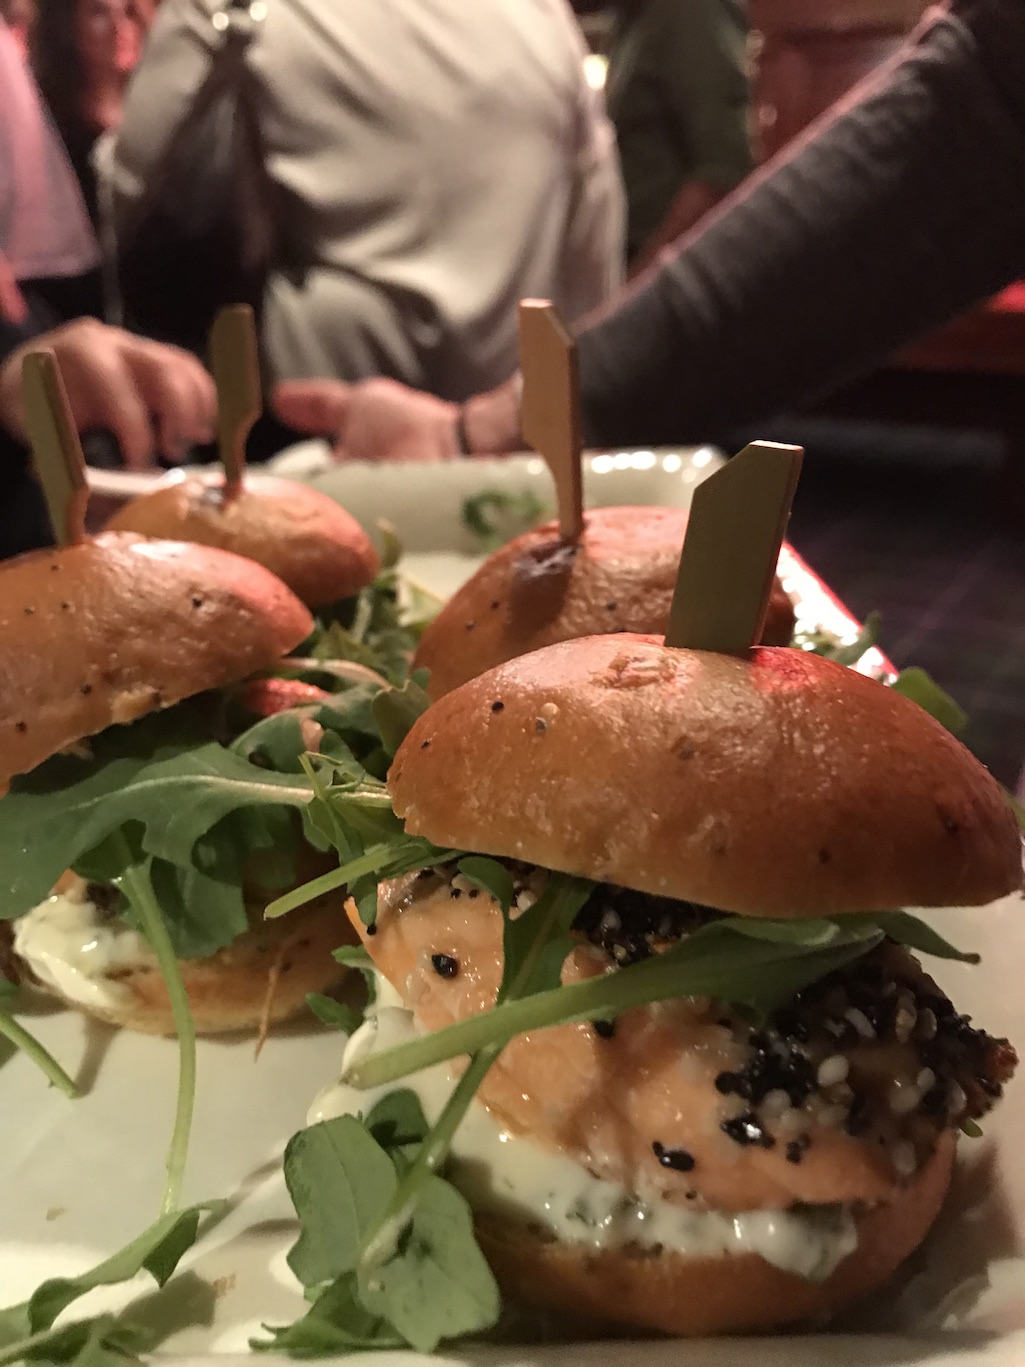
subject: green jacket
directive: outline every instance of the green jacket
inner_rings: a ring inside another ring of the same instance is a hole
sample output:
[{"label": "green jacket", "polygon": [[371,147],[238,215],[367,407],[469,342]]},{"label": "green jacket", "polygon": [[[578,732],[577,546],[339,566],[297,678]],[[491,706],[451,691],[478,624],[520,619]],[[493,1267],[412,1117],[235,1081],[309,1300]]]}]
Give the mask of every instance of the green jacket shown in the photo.
[{"label": "green jacket", "polygon": [[616,129],[628,202],[628,251],[632,256],[659,227],[681,185],[694,179],[726,191],[743,179],[753,165],[748,126],[747,23],[743,0],[636,0],[621,6],[606,88],[608,109]]}]

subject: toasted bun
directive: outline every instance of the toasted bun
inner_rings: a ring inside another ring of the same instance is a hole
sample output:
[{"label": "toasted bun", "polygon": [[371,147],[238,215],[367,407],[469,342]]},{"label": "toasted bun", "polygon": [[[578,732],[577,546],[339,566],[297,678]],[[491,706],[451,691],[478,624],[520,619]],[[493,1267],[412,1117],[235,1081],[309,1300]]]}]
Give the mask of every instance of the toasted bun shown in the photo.
[{"label": "toasted bun", "polygon": [[932,1158],[891,1204],[876,1206],[857,1217],[859,1245],[824,1282],[814,1283],[774,1267],[753,1253],[713,1258],[627,1248],[593,1249],[545,1240],[532,1231],[489,1217],[477,1217],[479,1242],[504,1292],[527,1304],[571,1309],[615,1324],[685,1336],[756,1332],[826,1315],[860,1299],[886,1282],[921,1242],[937,1216],[949,1186],[956,1144],[953,1133],[942,1134]]},{"label": "toasted bun", "polygon": [[[341,980],[346,971],[332,957],[333,950],[355,939],[343,911],[344,893],[336,891],[280,919],[257,924],[225,948],[205,959],[179,962],[196,1029],[202,1035],[256,1030],[263,1023],[273,1026],[305,1010],[307,993],[327,991]],[[175,1028],[164,979],[155,963],[118,975],[118,982],[130,994],[120,1008],[90,1009],[90,1013],[112,1024],[150,1034],[174,1035]]]},{"label": "toasted bun", "polygon": [[108,523],[108,528],[218,547],[257,561],[278,576],[302,600],[313,608],[352,596],[369,583],[379,569],[379,559],[371,541],[358,522],[332,499],[308,486],[267,476],[246,485],[230,500],[223,499],[224,475],[220,472],[183,479],[123,506]]},{"label": "toasted bun", "polygon": [[[212,1034],[248,1031],[287,1020],[305,1009],[307,993],[327,991],[341,980],[346,971],[331,956],[340,945],[352,943],[357,939],[343,909],[345,890],[329,893],[281,918],[265,922],[263,916],[266,897],[249,902],[250,929],[210,957],[193,960],[178,960],[197,1033]],[[166,985],[154,956],[147,952],[146,960],[130,968],[121,967],[111,976],[121,990],[119,1002],[86,1005],[48,984],[44,990],[66,1004],[113,1025],[155,1035],[174,1035],[175,1027]],[[65,887],[82,881],[69,872],[62,881]]]},{"label": "toasted bun", "polygon": [[[627,631],[661,634],[666,628],[687,521],[685,509],[629,506],[593,510],[586,515],[584,536],[576,546],[560,542],[556,523],[531,530],[495,552],[447,604],[422,635],[413,667],[429,669],[428,693],[435,699],[496,665],[545,646],[578,637]],[[795,620],[792,602],[776,579],[762,636],[765,644],[789,645]]]},{"label": "toasted bun", "polygon": [[227,552],[174,542],[155,542],[126,533],[109,533],[64,550],[29,553],[0,566],[0,788],[60,750],[115,723],[125,723],[201,691],[230,683],[275,663],[313,628],[309,613],[281,581],[260,566]]},{"label": "toasted bun", "polygon": [[810,653],[786,648],[759,648],[743,658],[665,648],[657,638],[622,635],[565,642],[500,666],[439,700],[417,721],[398,751],[387,784],[407,831],[448,847],[510,858],[738,913],[779,917],[818,916],[901,907],[985,903],[1020,886],[1022,873],[1019,831],[998,785],[968,751],[919,707],[890,688]]}]

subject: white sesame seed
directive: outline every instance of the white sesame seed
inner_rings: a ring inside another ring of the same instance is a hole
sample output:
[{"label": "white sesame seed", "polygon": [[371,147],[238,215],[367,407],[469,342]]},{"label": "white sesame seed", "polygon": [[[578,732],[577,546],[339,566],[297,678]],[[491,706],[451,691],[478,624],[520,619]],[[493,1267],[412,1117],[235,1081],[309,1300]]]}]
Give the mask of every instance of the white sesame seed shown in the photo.
[{"label": "white sesame seed", "polygon": [[844,1012],[844,1017],[854,1028],[861,1037],[867,1039],[875,1039],[876,1032],[866,1016],[859,1008],[851,1007]]},{"label": "white sesame seed", "polygon": [[937,1032],[937,1017],[931,1008],[925,1007],[918,1014],[916,1032],[917,1037],[924,1040],[930,1040],[934,1038]]},{"label": "white sesame seed", "polygon": [[761,1104],[760,1110],[764,1119],[774,1119],[780,1116],[787,1110],[791,1108],[790,1098],[787,1092],[782,1089],[772,1089],[766,1095]]},{"label": "white sesame seed", "polygon": [[925,1066],[919,1073],[916,1079],[916,1086],[923,1094],[929,1091],[935,1083],[936,1079],[934,1072],[929,1068]]},{"label": "white sesame seed", "polygon": [[966,1093],[959,1083],[952,1081],[948,1090],[948,1105],[952,1119],[958,1119],[966,1109],[967,1103]]},{"label": "white sesame seed", "polygon": [[916,1024],[916,1014],[901,1007],[897,1010],[894,1020],[894,1031],[897,1041],[904,1044],[910,1039]]},{"label": "white sesame seed", "polygon": [[846,1121],[848,1111],[846,1107],[839,1105],[829,1105],[822,1108],[816,1118],[816,1123],[822,1127],[839,1128]]},{"label": "white sesame seed", "polygon": [[917,1166],[917,1161],[914,1146],[909,1142],[903,1141],[893,1144],[890,1150],[890,1156],[893,1167],[899,1176],[907,1177],[913,1174]]},{"label": "white sesame seed", "polygon": [[849,1072],[849,1061],[844,1055],[836,1053],[829,1056],[820,1063],[816,1076],[819,1087],[825,1088],[845,1081]]},{"label": "white sesame seed", "polygon": [[918,1088],[906,1080],[900,1079],[895,1079],[889,1091],[888,1102],[891,1112],[897,1115],[903,1115],[910,1114],[918,1105],[921,1098],[921,1094]]},{"label": "white sesame seed", "polygon": [[795,1133],[807,1122],[799,1109],[791,1107],[782,1112],[776,1123],[777,1131],[784,1133]]}]

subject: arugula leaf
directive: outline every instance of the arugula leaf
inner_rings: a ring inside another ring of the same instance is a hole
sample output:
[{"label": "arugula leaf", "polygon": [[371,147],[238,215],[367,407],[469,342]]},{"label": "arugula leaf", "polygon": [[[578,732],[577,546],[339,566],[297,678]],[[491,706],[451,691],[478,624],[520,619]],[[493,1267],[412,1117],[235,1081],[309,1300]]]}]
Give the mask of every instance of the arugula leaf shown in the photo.
[{"label": "arugula leaf", "polygon": [[521,1033],[559,1025],[615,1016],[627,1009],[677,997],[712,996],[767,1014],[790,998],[795,992],[874,948],[883,938],[883,931],[869,926],[840,927],[826,946],[756,938],[734,928],[730,918],[712,922],[663,953],[594,978],[505,1001],[490,1010],[353,1063],[343,1080],[358,1087],[380,1086],[443,1061],[491,1047],[500,1048]]},{"label": "arugula leaf", "polygon": [[311,992],[306,995],[306,1004],[313,1013],[322,1023],[350,1035],[354,1033],[362,1023],[363,1013],[351,1006],[321,993]]},{"label": "arugula leaf", "polygon": [[531,489],[516,493],[495,488],[485,490],[464,500],[461,512],[462,525],[478,539],[483,550],[490,552],[496,550],[517,535],[528,530],[550,517],[550,511],[542,499]]},{"label": "arugula leaf", "polygon": [[777,944],[787,944],[811,948],[828,945],[835,941],[839,928],[835,921],[816,918],[792,918],[733,917],[728,919],[728,924],[736,933],[750,938],[770,941]]},{"label": "arugula leaf", "polygon": [[441,605],[441,600],[402,574],[398,568],[399,547],[393,531],[382,530],[386,548],[381,570],[372,583],[355,598],[320,613],[316,630],[302,651],[313,658],[344,660],[369,668],[392,684],[401,685],[409,675],[409,665],[422,631]]},{"label": "arugula leaf", "polygon": [[363,683],[344,687],[323,701],[290,709],[259,720],[239,736],[229,748],[244,758],[282,773],[298,773],[302,771],[302,757],[308,748],[301,729],[301,720],[308,719],[316,722],[342,746],[344,754],[353,756],[365,767],[367,760],[379,749],[381,740],[375,715],[374,700],[382,690],[382,684]]},{"label": "arugula leaf", "polygon": [[436,1176],[429,1176],[419,1190],[409,1225],[395,1254],[384,1265],[358,1268],[358,1296],[367,1311],[389,1321],[414,1349],[431,1353],[441,1340],[492,1327],[499,1317],[500,1299],[496,1282],[473,1236],[473,1217],[467,1201],[453,1186]]},{"label": "arugula leaf", "polygon": [[967,722],[967,715],[955,700],[948,694],[921,668],[913,666],[900,672],[891,685],[894,690],[915,702],[954,735],[959,735]]},{"label": "arugula leaf", "polygon": [[509,996],[524,997],[560,987],[562,967],[575,942],[570,933],[575,918],[590,896],[595,886],[594,882],[559,874],[550,874],[545,887],[533,905],[514,918],[504,910],[503,951],[503,976],[497,999],[499,1004]]},{"label": "arugula leaf", "polygon": [[16,917],[43,901],[64,869],[87,857],[114,832],[137,828],[143,851],[181,867],[190,867],[197,842],[233,812],[253,806],[305,807],[313,793],[305,777],[281,774],[259,768],[214,742],[183,746],[171,737],[181,730],[181,720],[157,713],[128,727],[112,727],[94,739],[91,760],[58,754],[26,776],[15,779],[4,801],[4,819],[0,826],[0,861],[5,871],[5,892],[0,917]]},{"label": "arugula leaf", "polygon": [[423,688],[412,679],[407,679],[401,689],[390,689],[377,694],[372,703],[373,715],[384,749],[392,758],[414,723],[428,708],[430,701]]},{"label": "arugula leaf", "polygon": [[1003,789],[1004,798],[1015,817],[1020,830],[1025,834],[1025,805],[1013,794],[1008,789]]},{"label": "arugula leaf", "polygon": [[367,996],[366,1006],[363,1012],[353,1011],[355,1029],[362,1023],[366,1010],[375,1003],[377,992],[377,975],[373,960],[363,945],[345,945],[333,951],[333,957],[339,964],[353,969],[363,975]]},{"label": "arugula leaf", "polygon": [[183,1255],[195,1242],[202,1217],[206,1215],[217,1217],[229,1209],[226,1201],[207,1201],[161,1217],[127,1245],[91,1270],[76,1277],[51,1279],[41,1284],[27,1301],[0,1311],[0,1353],[51,1328],[58,1316],[76,1300],[95,1288],[129,1281],[142,1271],[147,1271],[161,1288],[167,1282]]},{"label": "arugula leaf", "polygon": [[293,1136],[286,1149],[284,1159],[285,1182],[301,1223],[301,1235],[287,1256],[289,1266],[305,1287],[317,1287],[355,1268],[365,1237],[383,1217],[397,1186],[396,1170],[386,1154],[356,1117],[344,1116],[315,1124]]},{"label": "arugula leaf", "polygon": [[515,896],[512,878],[507,868],[497,860],[482,856],[470,855],[459,860],[457,867],[459,873],[469,881],[487,892],[498,904],[504,916],[508,916]]},{"label": "arugula leaf", "polygon": [[952,960],[974,965],[981,961],[981,957],[976,953],[960,951],[928,924],[910,913],[900,910],[874,913],[863,913],[843,917],[843,924],[849,921],[878,926],[892,940],[912,950],[945,960]]}]

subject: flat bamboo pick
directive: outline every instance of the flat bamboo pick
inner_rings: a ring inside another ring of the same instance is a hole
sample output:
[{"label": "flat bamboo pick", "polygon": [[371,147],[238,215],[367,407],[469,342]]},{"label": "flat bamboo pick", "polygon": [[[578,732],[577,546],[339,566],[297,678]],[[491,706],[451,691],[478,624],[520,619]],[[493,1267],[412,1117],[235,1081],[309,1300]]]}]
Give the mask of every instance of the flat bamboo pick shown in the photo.
[{"label": "flat bamboo pick", "polygon": [[757,441],[748,445],[722,468],[698,485],[694,492],[665,641],[670,646],[741,655],[759,641],[780,551],[803,458],[802,448]]},{"label": "flat bamboo pick", "polygon": [[221,310],[214,321],[210,338],[211,365],[218,396],[218,434],[219,454],[225,470],[225,497],[231,497],[240,489],[245,471],[245,447],[249,432],[262,411],[262,392],[257,339],[253,309],[247,305],[232,305]]},{"label": "flat bamboo pick", "polygon": [[519,344],[522,379],[521,423],[524,440],[544,458],[552,473],[556,488],[561,539],[570,542],[578,540],[584,531],[578,370],[576,347],[551,302],[542,300],[523,300],[519,308]]},{"label": "flat bamboo pick", "polygon": [[28,352],[23,359],[21,374],[26,426],[36,467],[42,486],[56,543],[61,547],[78,544],[86,540],[85,515],[89,495],[82,449],[55,354],[48,348]]}]

